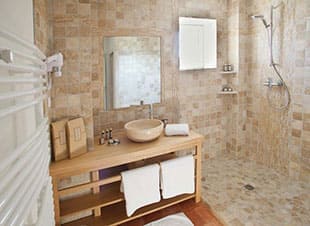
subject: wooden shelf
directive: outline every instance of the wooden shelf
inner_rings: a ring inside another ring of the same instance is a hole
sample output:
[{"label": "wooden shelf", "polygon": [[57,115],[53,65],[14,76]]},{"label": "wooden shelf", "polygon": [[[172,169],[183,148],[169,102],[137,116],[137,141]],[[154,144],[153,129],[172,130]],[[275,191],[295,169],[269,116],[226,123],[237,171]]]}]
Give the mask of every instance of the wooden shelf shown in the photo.
[{"label": "wooden shelf", "polygon": [[94,194],[88,194],[62,201],[60,201],[60,215],[61,217],[70,215],[81,211],[88,210],[93,210],[96,208],[98,208],[114,204],[120,202],[122,202],[124,199],[123,193],[120,192],[120,182],[116,183],[115,183],[108,185],[106,185],[101,188],[101,192]]},{"label": "wooden shelf", "polygon": [[[163,135],[158,139],[154,141],[146,143],[135,143],[129,140],[123,131],[116,136],[120,139],[121,144],[117,146],[99,145],[95,145],[95,150],[75,158],[68,160],[64,160],[51,164],[50,169],[50,173],[53,179],[53,189],[55,220],[56,226],[60,226],[61,218],[65,217],[75,217],[78,212],[88,210],[93,212],[93,216],[87,217],[64,224],[68,226],[80,225],[117,225],[170,206],[194,197],[196,202],[199,202],[201,198],[201,149],[203,138],[201,135],[191,131],[189,136],[181,137],[167,137]],[[129,168],[130,169],[173,158],[176,152],[189,149],[195,149],[192,153],[196,159],[195,164],[195,185],[196,193],[188,195],[182,195],[171,199],[163,200],[157,203],[141,208],[132,217],[127,217],[125,209],[125,202],[123,193],[120,192],[120,172]],[[90,172],[93,176],[90,182],[74,186],[59,190],[58,185],[60,179]],[[87,194],[61,201],[60,197],[76,193],[82,190],[89,190],[92,189],[92,194]],[[99,177],[97,171],[103,169],[107,171]]]},{"label": "wooden shelf", "polygon": [[221,71],[220,74],[227,75],[232,75],[237,73],[237,71]]},{"label": "wooden shelf", "polygon": [[238,94],[238,92],[236,91],[222,91],[218,92],[218,94],[223,95],[231,95]]},{"label": "wooden shelf", "polygon": [[115,136],[119,138],[121,144],[116,146],[101,145],[95,144],[94,150],[73,159],[68,159],[57,162],[53,162],[50,166],[50,174],[55,180],[81,174],[84,173],[104,169],[121,165],[166,154],[184,149],[193,147],[197,143],[202,142],[203,136],[192,131],[191,130],[189,135],[176,137],[177,136],[167,137],[163,135],[159,138],[151,142],[141,143],[136,143],[129,140],[126,136],[124,132]]},{"label": "wooden shelf", "polygon": [[173,205],[195,197],[195,194],[184,194],[186,195],[181,195],[173,198],[161,200],[160,202],[149,205],[139,209],[131,217],[127,217],[125,206],[125,202],[121,202],[113,205],[107,206],[101,209],[102,215],[98,217],[91,216],[74,221],[69,223],[63,224],[63,226],[78,226],[82,225],[103,226],[107,225],[111,226],[118,225],[151,213],[159,210]]}]

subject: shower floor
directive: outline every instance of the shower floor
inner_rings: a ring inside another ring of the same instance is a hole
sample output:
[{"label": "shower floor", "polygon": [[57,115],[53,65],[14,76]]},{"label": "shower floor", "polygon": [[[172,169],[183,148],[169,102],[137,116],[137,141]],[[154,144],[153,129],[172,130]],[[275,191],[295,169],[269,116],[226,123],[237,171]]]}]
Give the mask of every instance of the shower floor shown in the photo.
[{"label": "shower floor", "polygon": [[[225,225],[234,226],[303,226],[310,226],[310,185],[306,183],[291,180],[271,169],[251,161],[230,156],[221,156],[206,161],[203,165],[202,198],[209,205],[213,212]],[[247,190],[244,186],[248,184],[252,185],[255,189]]]}]

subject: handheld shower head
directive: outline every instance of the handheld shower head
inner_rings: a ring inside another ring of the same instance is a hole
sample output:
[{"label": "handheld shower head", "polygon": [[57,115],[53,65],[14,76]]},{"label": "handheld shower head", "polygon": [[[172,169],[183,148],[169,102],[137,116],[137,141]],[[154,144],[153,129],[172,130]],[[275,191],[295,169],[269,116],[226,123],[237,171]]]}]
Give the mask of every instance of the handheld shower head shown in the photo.
[{"label": "handheld shower head", "polygon": [[264,16],[262,15],[252,15],[251,18],[254,19],[264,19]]},{"label": "handheld shower head", "polygon": [[261,20],[263,23],[265,27],[266,28],[267,28],[271,25],[269,24],[267,24],[266,20],[265,20],[263,15],[252,15],[251,18],[254,19],[261,19]]}]

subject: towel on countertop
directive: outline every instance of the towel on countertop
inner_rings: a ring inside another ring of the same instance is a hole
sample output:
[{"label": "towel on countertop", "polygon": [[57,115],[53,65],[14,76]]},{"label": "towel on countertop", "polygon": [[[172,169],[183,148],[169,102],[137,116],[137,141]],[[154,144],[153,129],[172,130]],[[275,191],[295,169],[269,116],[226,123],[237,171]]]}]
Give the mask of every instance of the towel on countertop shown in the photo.
[{"label": "towel on countertop", "polygon": [[160,163],[161,169],[161,183],[162,195],[164,199],[170,198],[182,194],[190,194],[194,193],[195,189],[195,161],[192,155],[181,157],[174,159],[165,161]]},{"label": "towel on countertop", "polygon": [[159,164],[153,164],[147,166],[122,172],[121,171],[122,183],[122,189],[124,193],[126,204],[126,208],[127,216],[130,216],[139,208],[149,204],[158,202],[160,201],[159,172]]},{"label": "towel on countertop", "polygon": [[189,128],[188,124],[167,124],[165,130],[165,135],[168,136],[183,135],[181,136],[189,135]]}]

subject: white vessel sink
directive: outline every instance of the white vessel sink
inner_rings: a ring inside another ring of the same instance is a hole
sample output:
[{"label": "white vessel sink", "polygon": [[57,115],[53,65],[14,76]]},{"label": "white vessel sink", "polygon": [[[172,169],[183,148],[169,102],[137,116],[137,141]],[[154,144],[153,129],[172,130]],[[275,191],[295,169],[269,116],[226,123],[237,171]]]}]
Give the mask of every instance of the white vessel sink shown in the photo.
[{"label": "white vessel sink", "polygon": [[154,119],[139,119],[141,120],[136,120],[126,123],[124,127],[126,132],[127,137],[131,140],[137,142],[144,142],[151,141],[159,137],[161,134],[163,130],[163,124],[160,120]]}]

